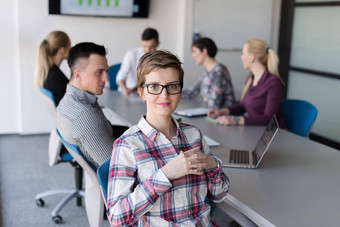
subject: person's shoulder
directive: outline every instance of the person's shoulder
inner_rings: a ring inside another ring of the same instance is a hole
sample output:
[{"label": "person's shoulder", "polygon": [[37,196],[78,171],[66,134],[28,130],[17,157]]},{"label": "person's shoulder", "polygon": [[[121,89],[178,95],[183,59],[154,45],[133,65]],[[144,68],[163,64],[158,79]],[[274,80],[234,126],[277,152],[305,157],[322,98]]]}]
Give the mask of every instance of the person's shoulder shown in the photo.
[{"label": "person's shoulder", "polygon": [[190,124],[184,123],[180,123],[179,126],[182,131],[200,131],[198,127]]},{"label": "person's shoulder", "polygon": [[266,82],[268,84],[278,86],[283,86],[283,85],[279,77],[275,75],[270,73],[270,72],[267,73]]},{"label": "person's shoulder", "polygon": [[126,54],[129,55],[134,55],[138,54],[142,51],[143,51],[141,47],[136,47],[138,48],[135,48],[128,50]]},{"label": "person's shoulder", "polygon": [[143,137],[141,130],[138,126],[139,125],[133,125],[123,133],[120,137],[116,139],[115,144],[124,144],[131,147],[138,147],[139,143],[140,145],[142,141],[143,142],[144,135]]},{"label": "person's shoulder", "polygon": [[61,100],[57,108],[57,112],[70,120],[78,120],[82,121],[82,115],[98,116],[98,113],[94,110],[93,106],[92,108],[76,99],[74,96],[66,91],[65,95],[64,96]]},{"label": "person's shoulder", "polygon": [[223,64],[221,63],[217,63],[214,70],[217,72],[221,73],[222,74],[229,74],[227,67]]}]

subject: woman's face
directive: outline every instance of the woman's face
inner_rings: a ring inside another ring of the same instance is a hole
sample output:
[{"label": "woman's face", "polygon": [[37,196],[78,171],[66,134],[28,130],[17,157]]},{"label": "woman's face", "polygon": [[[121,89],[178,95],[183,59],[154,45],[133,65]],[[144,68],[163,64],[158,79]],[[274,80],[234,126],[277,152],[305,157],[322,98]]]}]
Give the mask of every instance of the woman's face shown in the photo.
[{"label": "woman's face", "polygon": [[[140,91],[141,97],[143,101],[145,101],[147,108],[147,118],[157,118],[166,116],[171,117],[171,115],[176,109],[180,99],[180,93],[172,95],[168,95],[166,88],[163,88],[161,94],[156,95],[148,93],[147,87],[143,87]],[[145,84],[166,85],[171,85],[180,84],[179,77],[179,73],[176,69],[172,68],[167,68],[163,69],[157,69],[153,71],[145,76]]]},{"label": "woman's face", "polygon": [[200,49],[194,46],[192,48],[192,57],[194,60],[197,66],[198,65],[202,65],[206,55],[204,52],[205,49],[202,50],[204,51],[200,51]]},{"label": "woman's face", "polygon": [[64,48],[63,57],[65,59],[69,58],[68,57],[71,46],[70,42],[67,47]]},{"label": "woman's face", "polygon": [[249,44],[247,43],[245,44],[244,45],[242,49],[242,53],[241,58],[243,65],[244,69],[250,69],[250,67],[253,61],[254,56],[250,54],[249,54],[248,50]]}]

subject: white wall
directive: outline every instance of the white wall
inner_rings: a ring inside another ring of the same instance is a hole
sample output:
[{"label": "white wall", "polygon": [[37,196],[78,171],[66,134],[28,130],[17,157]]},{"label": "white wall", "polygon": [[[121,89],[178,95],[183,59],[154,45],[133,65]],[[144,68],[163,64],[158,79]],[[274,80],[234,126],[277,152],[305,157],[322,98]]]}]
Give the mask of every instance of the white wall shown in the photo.
[{"label": "white wall", "polygon": [[[0,57],[1,61],[0,65],[2,81],[0,89],[0,103],[2,111],[0,121],[0,133],[20,133],[24,134],[48,132],[52,126],[52,121],[34,82],[34,63],[37,49],[40,43],[50,31],[58,29],[64,31],[70,36],[72,45],[84,41],[90,41],[105,45],[109,52],[107,56],[109,64],[120,62],[127,50],[139,46],[141,33],[147,27],[154,27],[160,32],[160,49],[167,49],[177,54],[182,58],[183,40],[185,29],[183,21],[185,14],[184,8],[187,2],[180,0],[150,0],[149,18],[145,19],[104,18],[90,17],[80,17],[48,15],[48,1],[44,0],[27,1],[23,0],[15,1],[6,1],[2,3],[0,18],[2,31],[6,31],[6,35],[2,37]],[[65,61],[60,68],[69,76],[69,71]]]},{"label": "white wall", "polygon": [[13,133],[18,132],[20,123],[19,120],[19,106],[18,79],[19,75],[18,64],[18,48],[17,44],[18,40],[17,13],[16,11],[17,1],[2,1],[0,9],[0,28],[1,34],[0,41],[0,82],[1,80],[0,87],[0,133]]},{"label": "white wall", "polygon": [[[161,44],[159,48],[169,50],[178,55],[184,64],[185,76],[185,87],[192,85],[203,71],[203,67],[197,67],[191,57],[191,45],[194,26],[194,8],[195,0],[150,0],[149,18],[145,19],[104,18],[48,15],[48,1],[44,0],[29,1],[25,0],[14,0],[12,1],[3,1],[0,11],[0,27],[3,32],[1,37],[0,66],[1,75],[0,94],[1,115],[0,120],[0,134],[11,133],[19,133],[24,134],[49,132],[52,126],[52,120],[33,79],[35,58],[37,49],[40,43],[50,31],[58,29],[64,31],[70,36],[72,45],[84,41],[90,41],[105,45],[109,52],[107,56],[109,64],[120,62],[126,51],[140,45],[140,36],[145,27],[154,27],[159,31]],[[217,56],[217,60],[225,63],[228,67],[233,78],[236,90],[241,90],[246,74],[242,68],[239,58],[240,53],[227,54],[220,52]],[[278,23],[276,21],[273,31],[274,48],[276,42]],[[69,76],[69,70],[65,61],[60,65],[65,74]],[[234,78],[241,71],[244,76],[237,82]],[[279,14],[274,14],[273,18],[279,18]]]},{"label": "white wall", "polygon": [[[249,72],[243,69],[242,63],[240,59],[242,45],[250,38],[261,38],[267,41],[273,50],[277,50],[280,18],[281,0],[258,0],[254,1],[244,0],[196,0],[193,5],[192,14],[193,18],[191,22],[191,33],[189,39],[189,43],[185,46],[190,52],[190,47],[192,40],[192,36],[193,32],[199,32],[202,37],[209,37],[213,39],[219,48],[216,58],[216,60],[226,65],[231,76],[237,98],[239,99],[244,85],[245,80]],[[191,54],[187,53],[184,58],[185,65],[184,67],[186,75],[185,82],[185,87],[189,87],[195,83],[204,70],[203,66],[195,66],[194,62],[191,58]]]}]

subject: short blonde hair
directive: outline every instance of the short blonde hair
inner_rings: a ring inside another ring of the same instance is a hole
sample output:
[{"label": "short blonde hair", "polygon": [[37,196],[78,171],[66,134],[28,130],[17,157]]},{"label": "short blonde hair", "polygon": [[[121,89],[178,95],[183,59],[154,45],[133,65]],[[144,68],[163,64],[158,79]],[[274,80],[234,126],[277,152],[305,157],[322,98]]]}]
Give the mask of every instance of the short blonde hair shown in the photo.
[{"label": "short blonde hair", "polygon": [[173,68],[177,70],[179,74],[179,79],[181,87],[183,87],[183,82],[184,72],[181,65],[182,64],[179,59],[175,55],[168,51],[162,50],[157,50],[155,51],[150,53],[144,54],[140,60],[138,65],[137,68],[137,73],[138,87],[142,87],[144,85],[145,81],[145,76],[155,70],[160,68],[162,69],[169,68]]}]

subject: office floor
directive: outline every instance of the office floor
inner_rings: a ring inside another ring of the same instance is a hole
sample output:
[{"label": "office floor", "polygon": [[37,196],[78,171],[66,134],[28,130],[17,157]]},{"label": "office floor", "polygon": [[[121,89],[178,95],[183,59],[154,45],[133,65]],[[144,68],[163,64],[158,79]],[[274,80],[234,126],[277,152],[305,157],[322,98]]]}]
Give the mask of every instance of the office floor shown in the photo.
[{"label": "office floor", "polygon": [[[37,227],[56,226],[52,220],[50,214],[54,207],[63,197],[62,195],[49,197],[45,199],[45,205],[42,209],[36,206],[34,197],[37,193],[51,189],[63,188],[67,189],[74,188],[74,176],[73,169],[70,164],[66,163],[59,164],[53,167],[48,166],[48,156],[47,151],[49,135],[28,135],[24,136],[16,135],[1,135],[0,140],[0,226],[4,227],[23,226],[32,226]],[[63,219],[63,223],[58,226],[63,227],[71,226],[74,227],[80,227],[88,226],[84,205],[78,208],[72,200],[69,204],[64,207],[60,214]],[[220,226],[228,226],[230,219],[225,215],[216,209],[214,213],[214,218]],[[110,226],[108,221],[104,220],[104,227]]]}]

